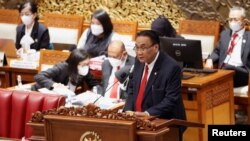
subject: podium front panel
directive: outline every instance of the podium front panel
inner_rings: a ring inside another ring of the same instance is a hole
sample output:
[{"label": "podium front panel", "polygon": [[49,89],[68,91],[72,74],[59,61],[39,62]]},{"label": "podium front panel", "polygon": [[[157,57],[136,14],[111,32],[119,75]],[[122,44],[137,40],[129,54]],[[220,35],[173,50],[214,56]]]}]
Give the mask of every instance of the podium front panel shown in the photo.
[{"label": "podium front panel", "polygon": [[90,118],[75,117],[73,118],[61,116],[57,116],[47,115],[49,116],[45,116],[45,130],[46,140],[49,141],[63,141],[67,140],[76,141],[96,140],[97,141],[135,141],[136,139],[136,125],[134,121],[123,121],[102,119]]}]

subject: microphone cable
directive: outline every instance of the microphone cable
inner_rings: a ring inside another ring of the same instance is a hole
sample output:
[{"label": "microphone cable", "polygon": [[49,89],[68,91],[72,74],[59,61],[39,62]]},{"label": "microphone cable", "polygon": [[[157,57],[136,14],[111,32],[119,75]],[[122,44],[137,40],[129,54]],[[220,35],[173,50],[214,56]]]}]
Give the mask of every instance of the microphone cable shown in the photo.
[{"label": "microphone cable", "polygon": [[[106,93],[112,88],[114,88],[112,87],[120,81],[116,80],[110,87],[105,90],[103,95],[105,96]],[[98,98],[97,96],[97,100],[96,98],[95,101],[92,103],[95,104],[102,96],[101,94]]]}]

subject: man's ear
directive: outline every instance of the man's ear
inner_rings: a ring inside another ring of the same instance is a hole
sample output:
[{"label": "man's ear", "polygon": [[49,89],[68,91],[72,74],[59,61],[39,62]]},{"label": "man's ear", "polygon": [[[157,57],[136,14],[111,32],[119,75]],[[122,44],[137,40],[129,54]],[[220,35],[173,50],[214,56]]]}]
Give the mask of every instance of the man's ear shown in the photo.
[{"label": "man's ear", "polygon": [[123,56],[126,56],[127,55],[127,51],[125,49],[122,53]]},{"label": "man's ear", "polygon": [[124,60],[127,55],[127,51],[123,51],[122,54],[123,58],[121,59]]},{"label": "man's ear", "polygon": [[160,47],[159,44],[155,44],[155,48],[159,50]]},{"label": "man's ear", "polygon": [[243,25],[245,26],[249,25],[247,24],[250,23],[248,19],[246,18],[244,18],[243,21]]}]

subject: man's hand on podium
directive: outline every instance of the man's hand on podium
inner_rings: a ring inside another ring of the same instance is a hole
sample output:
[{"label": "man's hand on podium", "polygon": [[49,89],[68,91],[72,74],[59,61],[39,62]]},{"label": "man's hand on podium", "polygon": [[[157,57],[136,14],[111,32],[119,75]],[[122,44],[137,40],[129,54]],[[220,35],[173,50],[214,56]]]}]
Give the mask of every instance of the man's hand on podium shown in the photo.
[{"label": "man's hand on podium", "polygon": [[148,112],[146,111],[144,112],[135,112],[135,116],[142,117],[146,117],[150,116]]},{"label": "man's hand on podium", "polygon": [[143,112],[138,112],[130,111],[126,111],[126,115],[127,114],[131,116],[136,115],[134,116],[141,117],[149,117],[150,115],[147,111]]}]

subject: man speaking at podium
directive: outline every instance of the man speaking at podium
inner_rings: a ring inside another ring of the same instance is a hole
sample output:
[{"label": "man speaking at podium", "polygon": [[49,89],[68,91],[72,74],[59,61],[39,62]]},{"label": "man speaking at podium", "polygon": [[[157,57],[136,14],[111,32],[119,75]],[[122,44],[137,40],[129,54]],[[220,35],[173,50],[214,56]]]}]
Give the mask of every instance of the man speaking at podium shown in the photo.
[{"label": "man speaking at podium", "polygon": [[[159,118],[172,119],[179,119],[186,120],[186,116],[181,93],[181,69],[174,60],[164,53],[159,50],[160,46],[160,40],[156,32],[150,30],[146,30],[138,33],[136,39],[136,43],[135,47],[136,57],[133,74],[127,90],[128,96],[124,109],[127,113],[129,111],[134,111],[135,115],[140,116],[158,116]],[[180,140],[182,140],[182,134],[185,128],[180,128]]]}]

